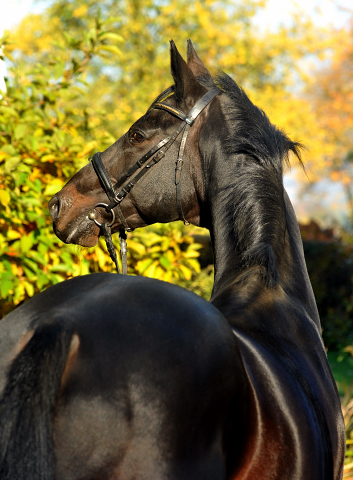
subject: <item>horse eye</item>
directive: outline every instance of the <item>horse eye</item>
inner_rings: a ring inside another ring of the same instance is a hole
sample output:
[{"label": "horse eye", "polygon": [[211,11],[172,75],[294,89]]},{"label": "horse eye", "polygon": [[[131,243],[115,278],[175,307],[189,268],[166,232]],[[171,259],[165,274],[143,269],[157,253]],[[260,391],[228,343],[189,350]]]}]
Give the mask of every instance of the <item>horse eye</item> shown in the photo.
[{"label": "horse eye", "polygon": [[134,132],[131,138],[134,143],[142,143],[145,139],[143,135],[138,132]]}]

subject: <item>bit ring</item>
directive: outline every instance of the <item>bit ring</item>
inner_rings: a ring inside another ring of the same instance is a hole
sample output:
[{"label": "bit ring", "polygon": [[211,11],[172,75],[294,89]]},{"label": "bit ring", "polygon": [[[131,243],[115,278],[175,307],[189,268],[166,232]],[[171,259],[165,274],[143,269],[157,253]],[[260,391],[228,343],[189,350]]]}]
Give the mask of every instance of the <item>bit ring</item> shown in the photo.
[{"label": "bit ring", "polygon": [[[106,209],[108,206],[108,204],[102,203],[99,203],[95,204],[91,212],[89,213],[88,218],[93,221],[94,221],[97,226],[100,227],[102,226],[102,223],[99,223],[95,217],[95,215],[96,215],[94,210],[98,207],[103,207]],[[115,214],[113,210],[112,209],[108,211],[111,213],[112,217],[111,223],[107,224],[107,227],[111,227],[113,224],[115,220]]]}]

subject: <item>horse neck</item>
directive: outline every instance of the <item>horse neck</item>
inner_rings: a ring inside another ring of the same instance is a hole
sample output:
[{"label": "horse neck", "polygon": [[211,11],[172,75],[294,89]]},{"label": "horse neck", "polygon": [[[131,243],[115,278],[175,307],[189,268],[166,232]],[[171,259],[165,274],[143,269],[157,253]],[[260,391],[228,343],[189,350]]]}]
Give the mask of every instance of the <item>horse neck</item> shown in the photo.
[{"label": "horse neck", "polygon": [[[271,186],[278,175],[273,170],[260,167],[261,171],[256,175],[256,166],[242,180],[241,175],[233,181],[234,188],[229,185],[229,177],[235,173],[231,172],[233,159],[223,157],[218,152],[209,162],[212,166],[206,192],[209,226],[213,247],[215,267],[215,278],[211,301],[227,318],[234,317],[240,309],[245,307],[260,296],[273,303],[278,298],[289,297],[303,307],[319,327],[319,320],[315,301],[306,268],[299,228],[292,205],[281,181],[274,190]],[[244,203],[245,212],[241,212],[242,204],[237,201],[236,196],[249,194],[255,201],[247,211]],[[241,185],[240,190],[236,185],[237,181],[241,182],[245,179],[260,181],[257,185]],[[245,162],[254,160],[246,158],[235,159],[243,167]],[[234,220],[235,215],[242,215],[241,221]],[[271,177],[266,179],[266,173]],[[233,201],[235,206],[231,208]]]}]

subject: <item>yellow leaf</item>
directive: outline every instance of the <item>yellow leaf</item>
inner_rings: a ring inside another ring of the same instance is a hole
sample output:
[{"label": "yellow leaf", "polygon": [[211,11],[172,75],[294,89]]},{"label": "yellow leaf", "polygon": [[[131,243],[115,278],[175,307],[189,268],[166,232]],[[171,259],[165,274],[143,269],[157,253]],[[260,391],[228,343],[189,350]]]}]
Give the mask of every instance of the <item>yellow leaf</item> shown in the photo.
[{"label": "yellow leaf", "polygon": [[44,195],[48,196],[52,196],[56,194],[63,186],[63,181],[60,179],[53,179],[50,184],[47,185],[44,192]]},{"label": "yellow leaf", "polygon": [[82,151],[77,155],[81,158],[87,156],[92,150],[96,149],[97,145],[97,143],[95,140],[87,143]]},{"label": "yellow leaf", "polygon": [[80,6],[73,11],[73,16],[76,18],[83,16],[87,13],[88,8],[86,4],[85,6],[84,4]]},{"label": "yellow leaf", "polygon": [[142,256],[146,253],[146,249],[145,249],[144,245],[133,240],[129,240],[129,250],[131,250]]},{"label": "yellow leaf", "polygon": [[183,256],[186,258],[195,258],[199,257],[200,253],[196,251],[187,251],[183,253]]},{"label": "yellow leaf", "polygon": [[8,230],[7,233],[7,237],[10,241],[11,240],[17,239],[21,237],[21,235],[18,231],[12,230]]},{"label": "yellow leaf", "polygon": [[11,198],[9,193],[8,192],[4,190],[0,190],[0,203],[5,206],[7,206],[9,203]]},{"label": "yellow leaf", "polygon": [[154,276],[156,269],[158,265],[158,263],[159,262],[155,261],[145,270],[143,275],[150,278],[154,278]]},{"label": "yellow leaf", "polygon": [[41,157],[41,161],[44,162],[51,160],[54,160],[56,158],[55,155],[51,154],[46,154]]},{"label": "yellow leaf", "polygon": [[99,266],[101,270],[106,271],[106,268],[107,258],[104,252],[99,248],[97,248],[95,253],[96,253],[98,261]]},{"label": "yellow leaf", "polygon": [[124,39],[121,35],[111,32],[104,32],[99,35],[100,40],[109,39],[113,40],[114,41],[123,42],[124,40]]},{"label": "yellow leaf", "polygon": [[108,51],[114,53],[118,55],[121,55],[121,50],[115,45],[100,45],[98,48],[99,51]]},{"label": "yellow leaf", "polygon": [[171,271],[167,271],[164,275],[163,280],[167,282],[170,282],[172,278],[173,275]]},{"label": "yellow leaf", "polygon": [[164,273],[165,273],[163,269],[159,266],[158,266],[155,271],[153,277],[153,278],[162,280],[164,277]]},{"label": "yellow leaf", "polygon": [[27,281],[22,282],[24,283],[24,287],[29,297],[32,297],[34,294],[34,286],[30,283]]},{"label": "yellow leaf", "polygon": [[191,280],[192,275],[192,271],[190,269],[183,265],[179,265],[179,268],[183,274],[186,280]]}]

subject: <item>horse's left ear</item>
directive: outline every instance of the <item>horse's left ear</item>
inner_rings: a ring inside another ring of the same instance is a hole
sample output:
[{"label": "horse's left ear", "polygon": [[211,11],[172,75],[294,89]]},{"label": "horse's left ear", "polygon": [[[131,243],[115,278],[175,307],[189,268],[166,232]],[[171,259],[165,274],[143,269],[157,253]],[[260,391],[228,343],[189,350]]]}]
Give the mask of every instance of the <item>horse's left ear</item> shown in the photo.
[{"label": "horse's left ear", "polygon": [[187,64],[188,66],[196,77],[205,77],[212,78],[210,73],[198,56],[192,43],[190,39],[188,39],[187,44]]},{"label": "horse's left ear", "polygon": [[182,57],[177,49],[173,40],[171,40],[170,43],[171,67],[171,71],[175,84],[175,97],[178,102],[180,102],[185,99],[190,95],[194,94],[203,88],[199,83],[196,78],[192,71],[188,66]]}]

